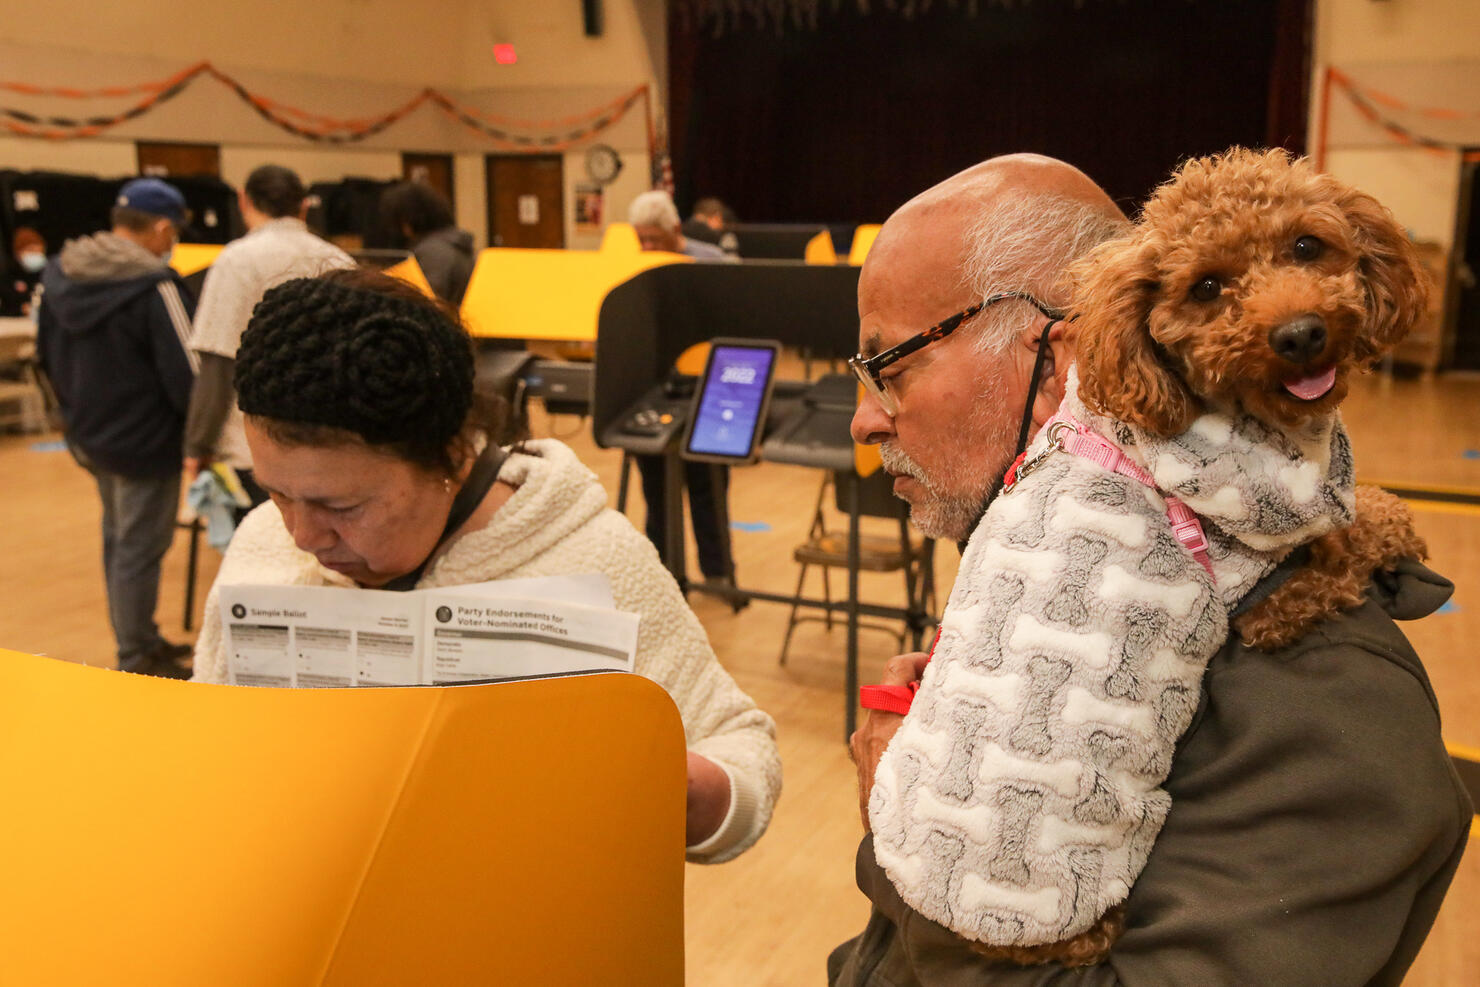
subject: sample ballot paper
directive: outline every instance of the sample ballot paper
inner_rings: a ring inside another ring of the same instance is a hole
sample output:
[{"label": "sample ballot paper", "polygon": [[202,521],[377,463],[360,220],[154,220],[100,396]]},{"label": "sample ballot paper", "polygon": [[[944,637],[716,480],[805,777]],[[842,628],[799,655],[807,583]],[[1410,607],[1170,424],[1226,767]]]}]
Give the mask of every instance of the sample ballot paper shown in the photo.
[{"label": "sample ballot paper", "polygon": [[639,617],[614,609],[610,586],[602,575],[500,581],[402,593],[352,588],[242,585],[220,587],[220,603],[231,684],[278,687],[338,687],[434,684],[602,670],[632,671]]}]

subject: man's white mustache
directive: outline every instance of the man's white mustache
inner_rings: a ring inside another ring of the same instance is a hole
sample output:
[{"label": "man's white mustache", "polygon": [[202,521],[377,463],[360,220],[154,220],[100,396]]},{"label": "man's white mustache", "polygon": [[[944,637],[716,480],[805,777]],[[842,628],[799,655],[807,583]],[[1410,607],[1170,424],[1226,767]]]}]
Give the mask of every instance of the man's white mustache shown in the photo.
[{"label": "man's white mustache", "polygon": [[880,446],[880,455],[882,463],[888,472],[897,475],[906,475],[929,487],[931,486],[922,469],[906,454],[891,443],[885,443]]}]

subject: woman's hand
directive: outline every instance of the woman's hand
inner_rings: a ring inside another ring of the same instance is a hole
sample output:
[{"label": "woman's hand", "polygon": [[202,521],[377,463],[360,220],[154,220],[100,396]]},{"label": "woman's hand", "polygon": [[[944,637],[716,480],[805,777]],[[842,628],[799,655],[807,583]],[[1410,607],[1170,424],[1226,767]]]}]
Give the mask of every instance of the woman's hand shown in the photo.
[{"label": "woman's hand", "polygon": [[731,796],[729,779],[725,771],[703,756],[690,751],[687,754],[687,785],[686,846],[694,846],[709,838],[718,830],[729,810]]}]

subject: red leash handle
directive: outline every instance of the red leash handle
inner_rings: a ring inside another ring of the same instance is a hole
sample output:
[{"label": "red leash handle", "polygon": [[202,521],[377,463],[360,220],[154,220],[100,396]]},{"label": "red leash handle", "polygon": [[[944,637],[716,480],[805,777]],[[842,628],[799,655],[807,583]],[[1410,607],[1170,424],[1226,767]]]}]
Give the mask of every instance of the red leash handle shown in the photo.
[{"label": "red leash handle", "polygon": [[[910,710],[913,700],[921,685],[920,679],[904,685],[874,685],[860,687],[860,703],[863,708],[905,715]],[[938,629],[931,644],[930,653],[932,657],[942,632]]]},{"label": "red leash handle", "polygon": [[907,714],[912,704],[913,698],[919,687],[919,682],[915,681],[905,685],[874,685],[860,687],[860,703],[863,708],[894,713],[901,715]]}]

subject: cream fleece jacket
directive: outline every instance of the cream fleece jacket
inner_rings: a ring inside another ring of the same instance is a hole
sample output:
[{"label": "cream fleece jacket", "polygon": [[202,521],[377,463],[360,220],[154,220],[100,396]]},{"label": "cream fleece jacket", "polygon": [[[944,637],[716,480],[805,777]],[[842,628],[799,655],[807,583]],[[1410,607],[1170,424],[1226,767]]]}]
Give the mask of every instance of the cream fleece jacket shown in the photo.
[{"label": "cream fleece jacket", "polygon": [[[723,767],[731,782],[731,805],[718,833],[688,852],[690,861],[712,863],[731,859],[752,845],[767,828],[782,783],[773,721],[736,684],[719,663],[702,628],[648,540],[622,515],[606,507],[606,492],[570,449],[556,440],[534,440],[507,458],[498,478],[518,488],[483,529],[462,535],[423,575],[419,588],[461,585],[506,578],[601,573],[610,580],[617,608],[641,616],[634,670],[664,687],[681,713],[688,748]],[[227,680],[217,587],[224,584],[352,585],[295,546],[275,505],[269,502],[251,512],[235,534],[208,598],[195,656],[195,680],[217,683]]]}]

